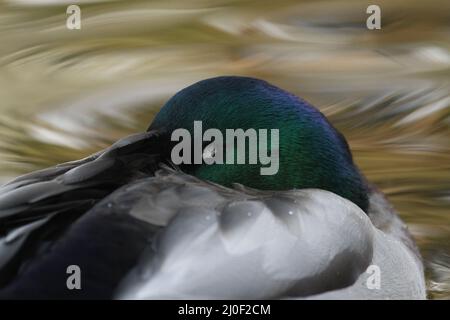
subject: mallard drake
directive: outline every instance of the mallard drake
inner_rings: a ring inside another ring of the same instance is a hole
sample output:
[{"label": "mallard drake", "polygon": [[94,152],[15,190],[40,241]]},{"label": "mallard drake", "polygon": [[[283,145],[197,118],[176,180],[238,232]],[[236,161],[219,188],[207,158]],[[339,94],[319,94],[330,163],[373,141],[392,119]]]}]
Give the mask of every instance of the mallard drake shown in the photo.
[{"label": "mallard drake", "polygon": [[[421,299],[426,297],[422,262],[418,251],[406,227],[381,192],[369,184],[354,163],[346,140],[317,109],[301,99],[264,81],[253,78],[230,76],[203,80],[180,91],[163,106],[146,132],[121,139],[108,148],[86,158],[24,175],[1,187],[0,192],[0,298],[77,299],[279,299]],[[172,164],[171,153],[175,143],[170,135],[180,127],[192,133],[194,121],[201,121],[204,129],[216,128],[222,133],[228,128],[279,129],[279,170],[273,175],[260,175],[261,163],[245,164]],[[68,288],[69,266],[78,267],[80,288]]]}]

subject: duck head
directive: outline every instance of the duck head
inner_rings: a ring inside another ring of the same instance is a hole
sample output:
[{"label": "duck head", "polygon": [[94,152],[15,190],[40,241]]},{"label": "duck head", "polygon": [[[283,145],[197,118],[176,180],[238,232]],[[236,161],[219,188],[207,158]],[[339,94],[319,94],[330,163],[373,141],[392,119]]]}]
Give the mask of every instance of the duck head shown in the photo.
[{"label": "duck head", "polygon": [[[179,140],[174,141],[173,133],[178,129],[182,129],[193,137],[200,122],[203,133],[210,129],[215,129],[226,137],[226,131],[231,129],[254,130],[259,133],[261,128],[267,130],[267,149],[274,154],[278,153],[276,171],[272,174],[262,174],[261,169],[268,166],[267,162],[246,163],[198,163],[193,159],[179,165],[180,169],[199,178],[211,181],[226,186],[230,186],[235,183],[262,190],[282,190],[316,188],[327,190],[346,198],[359,206],[362,210],[367,211],[368,205],[368,190],[365,180],[354,163],[346,140],[328,121],[323,114],[308,103],[290,93],[261,80],[245,77],[228,76],[209,79],[198,82],[178,92],[164,105],[148,129],[161,132],[162,141],[167,142],[164,148],[164,157],[170,159],[174,147],[178,144]],[[190,146],[195,157],[194,143],[201,143],[202,153],[208,152],[208,146],[212,143],[207,141],[194,141]],[[245,147],[246,159],[250,159],[250,143]],[[278,129],[277,142],[271,134],[273,129]],[[238,143],[231,147],[237,152]],[[222,153],[226,153],[229,146],[225,146]]]}]

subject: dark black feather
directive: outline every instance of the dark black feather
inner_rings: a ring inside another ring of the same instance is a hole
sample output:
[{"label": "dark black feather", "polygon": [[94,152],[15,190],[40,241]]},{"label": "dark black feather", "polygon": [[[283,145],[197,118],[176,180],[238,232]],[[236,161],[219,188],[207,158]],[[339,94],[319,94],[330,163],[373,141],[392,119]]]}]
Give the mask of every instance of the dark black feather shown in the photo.
[{"label": "dark black feather", "polygon": [[[21,176],[0,188],[0,289],[9,285],[15,289],[2,290],[1,298],[28,297],[18,294],[22,283],[39,285],[38,281],[25,281],[41,267],[36,258],[42,250],[47,250],[46,243],[69,243],[66,232],[74,222],[80,219],[87,211],[104,198],[120,187],[136,179],[153,175],[161,160],[159,134],[154,131],[134,135],[120,140],[110,147],[82,160],[67,163]],[[79,237],[98,237],[103,232],[116,233],[119,238],[122,226],[115,228],[113,222],[108,230],[95,229],[100,218],[96,217],[88,228],[92,229],[92,235],[87,235],[85,231]],[[17,275],[28,269],[26,277],[22,277],[19,284],[12,285],[17,279]],[[33,294],[33,288],[28,288],[27,292],[30,297],[40,297]],[[90,290],[99,297],[106,297],[104,287],[102,295],[94,290]],[[26,262],[34,258],[32,267],[28,268]],[[47,271],[40,270],[40,274],[50,276]],[[64,277],[68,276],[64,272],[55,274]],[[123,231],[123,237],[129,236],[127,232]],[[67,257],[68,260],[75,259],[77,257]],[[83,239],[94,242],[96,239]],[[125,262],[123,268],[130,266]],[[45,259],[56,259],[50,256]],[[125,222],[123,228],[128,227]],[[55,265],[62,265],[55,261]],[[102,254],[105,258],[108,254]],[[64,258],[60,257],[61,262]]]}]

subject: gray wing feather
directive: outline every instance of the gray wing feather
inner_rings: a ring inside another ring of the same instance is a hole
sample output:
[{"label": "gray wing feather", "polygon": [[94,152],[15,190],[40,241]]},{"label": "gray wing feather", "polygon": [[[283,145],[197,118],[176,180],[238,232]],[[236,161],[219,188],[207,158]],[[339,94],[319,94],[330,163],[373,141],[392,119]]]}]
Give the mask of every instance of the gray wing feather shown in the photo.
[{"label": "gray wing feather", "polygon": [[[224,299],[263,299],[296,296],[306,296],[349,286],[365,271],[372,258],[372,245],[373,229],[367,216],[353,204],[329,192],[320,190],[308,190],[272,193],[249,190],[232,190],[197,180],[181,173],[172,173],[145,180],[127,190],[135,194],[140,191],[143,195],[130,210],[130,214],[143,221],[163,227],[145,251],[136,267],[123,279],[116,293],[116,298],[125,299],[203,298]],[[126,196],[124,192],[114,199],[113,205],[120,205]]]},{"label": "gray wing feather", "polygon": [[[327,191],[313,189],[281,192],[263,192],[239,187],[231,189],[199,180],[191,176],[165,168],[156,172],[154,176],[131,181],[107,196],[70,225],[67,231],[48,248],[41,249],[38,256],[23,267],[19,278],[0,291],[0,298],[8,297],[154,299],[177,298],[242,299],[299,298],[303,297],[334,298],[359,295],[369,297],[384,297],[392,293],[401,298],[411,292],[409,285],[389,286],[384,291],[373,294],[364,285],[364,273],[370,263],[379,263],[389,274],[395,274],[395,269],[408,270],[403,278],[411,280],[415,274],[406,248],[398,241],[385,236],[373,226],[366,214],[349,201]],[[27,238],[51,226],[61,226],[57,219],[65,216],[54,213],[12,230],[0,243],[0,249],[3,253],[0,265],[10,257],[14,257]],[[83,271],[83,291],[69,291],[65,286],[65,268],[70,263],[79,264]],[[418,297],[423,295],[423,287],[418,284],[416,289]],[[79,169],[87,181],[96,175],[85,174]],[[395,263],[396,257],[405,257],[401,262]]]}]

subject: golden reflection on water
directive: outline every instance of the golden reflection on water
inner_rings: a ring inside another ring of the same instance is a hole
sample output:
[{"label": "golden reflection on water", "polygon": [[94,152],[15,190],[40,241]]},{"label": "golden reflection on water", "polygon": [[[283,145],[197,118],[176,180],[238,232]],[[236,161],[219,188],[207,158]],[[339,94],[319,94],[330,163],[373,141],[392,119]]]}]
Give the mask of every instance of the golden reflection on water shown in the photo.
[{"label": "golden reflection on water", "polygon": [[[120,137],[138,131],[143,131],[164,101],[181,88],[198,80],[218,75],[246,75],[264,79],[301,96],[320,108],[347,137],[357,162],[367,177],[384,191],[406,221],[417,240],[426,261],[429,293],[432,298],[450,298],[450,99],[449,91],[450,69],[450,1],[375,1],[382,9],[382,30],[369,31],[365,26],[366,10],[371,1],[161,1],[85,1],[9,0],[0,3],[0,181],[4,182],[17,174],[82,157],[106,146]],[[66,30],[66,5],[79,3],[82,11],[82,30]]]}]

